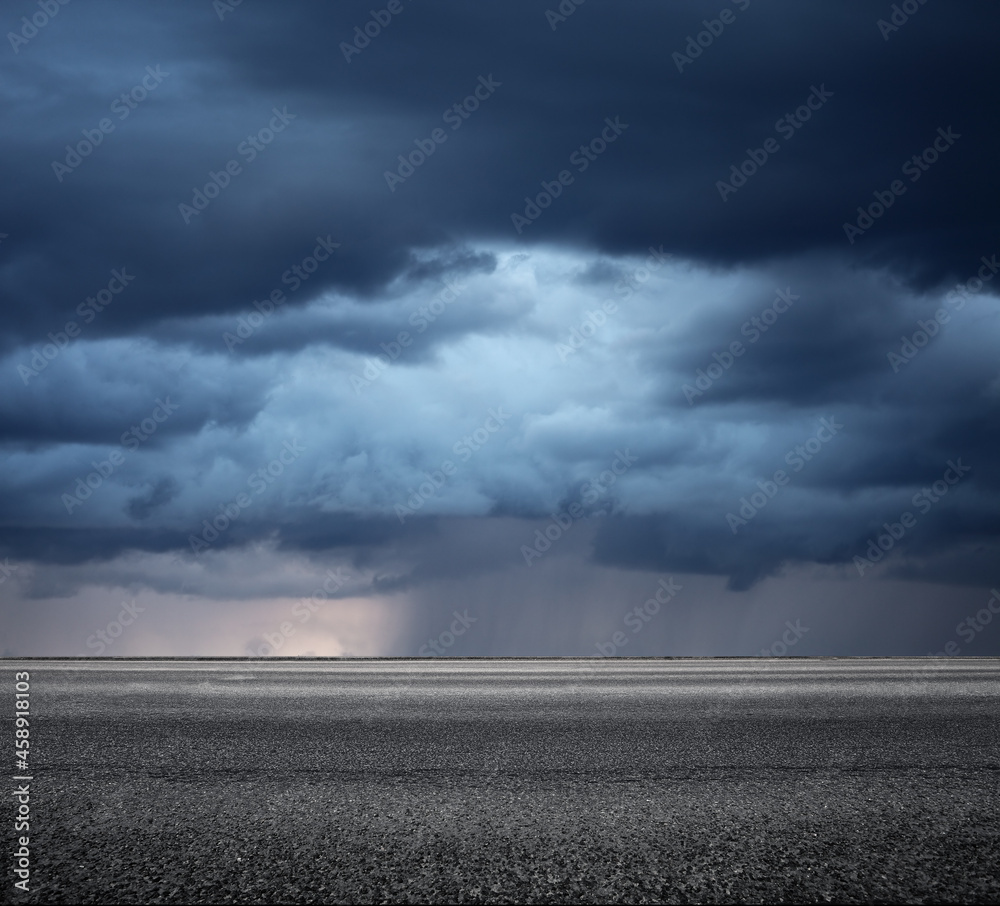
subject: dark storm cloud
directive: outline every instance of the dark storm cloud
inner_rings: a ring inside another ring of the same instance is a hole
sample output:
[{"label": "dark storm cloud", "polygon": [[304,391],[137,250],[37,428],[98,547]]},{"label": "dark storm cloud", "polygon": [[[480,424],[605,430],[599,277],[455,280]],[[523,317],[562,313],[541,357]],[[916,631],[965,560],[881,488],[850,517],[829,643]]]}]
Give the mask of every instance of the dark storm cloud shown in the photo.
[{"label": "dark storm cloud", "polygon": [[138,520],[148,519],[157,507],[170,501],[176,495],[177,487],[175,480],[170,476],[166,476],[157,481],[144,493],[129,500],[127,507],[128,515],[132,518]]},{"label": "dark storm cloud", "polygon": [[[671,55],[682,50],[710,8],[592,5],[552,32],[536,4],[507,4],[501,17],[488,7],[452,3],[410,7],[349,64],[337,47],[369,13],[359,4],[258,6],[246,5],[217,22],[206,3],[69,9],[30,45],[3,60],[7,89],[4,205],[11,229],[2,286],[13,313],[6,330],[28,342],[44,334],[105,283],[111,267],[129,267],[137,274],[131,304],[116,306],[92,326],[97,333],[117,334],[168,315],[234,311],[310,252],[315,235],[332,233],[346,251],[292,302],[299,305],[325,287],[368,293],[411,267],[411,249],[469,235],[529,241],[565,239],[619,253],[657,242],[692,258],[724,264],[847,244],[841,225],[898,177],[909,190],[852,248],[860,260],[892,262],[906,278],[932,282],[962,274],[972,252],[991,247],[990,223],[997,199],[992,170],[996,109],[992,102],[990,37],[998,12],[970,5],[925,9],[886,43],[873,22],[881,11],[865,3],[807,13],[790,4],[752,4],[681,73]],[[563,168],[576,173],[574,184],[518,237],[509,218]],[[743,188],[722,203],[715,184],[770,136],[782,147]],[[116,129],[60,183],[50,164],[105,115]],[[382,176],[439,126],[448,140],[393,193]],[[233,158],[244,170],[187,226],[177,210]],[[916,184],[900,174],[903,164],[949,126],[962,136]],[[629,128],[581,173],[568,161],[572,152],[600,135],[605,118],[619,115]],[[116,98],[140,82],[148,65],[170,73],[123,121],[110,110]],[[454,130],[442,117],[491,73],[502,84]],[[271,122],[273,105],[295,116],[252,161],[239,144]],[[773,124],[806,103],[816,84],[834,94],[786,139]],[[82,39],[96,39],[91,52],[114,51],[115,67],[75,78],[73,66],[93,67]],[[115,22],[107,34],[95,35],[96,20]],[[125,34],[139,36],[122,55]]]},{"label": "dark storm cloud", "polygon": [[17,559],[39,561],[43,563],[74,564],[105,560],[127,550],[162,552],[180,548],[187,542],[186,533],[154,529],[137,530],[132,527],[99,531],[89,528],[44,528],[18,527],[0,529],[0,546],[5,553]]},{"label": "dark storm cloud", "polygon": [[492,274],[496,267],[495,255],[451,247],[439,256],[413,255],[409,268],[385,288],[377,303],[347,304],[343,297],[327,297],[304,309],[293,310],[285,300],[276,307],[265,297],[232,314],[192,319],[176,318],[157,326],[159,341],[190,345],[202,353],[227,352],[232,356],[256,356],[296,352],[312,345],[326,345],[358,353],[381,353],[381,344],[395,339],[402,329],[409,333],[406,361],[411,364],[425,360],[437,347],[471,333],[500,332],[517,324],[527,305],[496,297],[469,283],[474,276]]},{"label": "dark storm cloud", "polygon": [[[855,557],[959,456],[973,472],[894,546],[894,575],[947,584],[989,583],[998,534],[997,253],[995,42],[1000,10],[979,3],[925,3],[893,32],[880,27],[892,4],[728,2],[669,4],[588,1],[561,22],[543,4],[408,3],[365,42],[372,3],[123,3],[69,3],[34,37],[0,52],[0,219],[0,456],[0,555],[81,567],[50,587],[68,595],[88,564],[173,551],[195,565],[190,540],[293,440],[304,445],[203,557],[271,543],[282,557],[342,555],[368,576],[358,595],[410,594],[438,619],[427,589],[448,586],[448,602],[504,573],[519,592],[533,573],[521,550],[626,448],[639,454],[635,466],[581,509],[580,531],[546,558],[609,571],[703,573],[743,592],[802,563],[852,571]],[[751,522],[734,532],[726,520],[825,418],[846,426]],[[126,459],[76,511],[66,511],[65,497],[116,450]],[[498,405],[512,414],[466,461],[456,451]],[[36,3],[9,4],[0,31],[17,33]],[[942,309],[950,316],[928,344],[906,345]],[[179,407],[152,432],[141,426],[168,399]],[[450,456],[456,473],[419,492]],[[405,523],[394,509],[417,494],[422,503]]]},{"label": "dark storm cloud", "polygon": [[[141,445],[153,449],[174,436],[194,434],[208,425],[245,426],[261,410],[266,389],[262,377],[249,369],[227,364],[226,380],[222,381],[223,367],[200,367],[184,370],[152,370],[150,358],[138,348],[118,347],[93,356],[78,357],[49,366],[60,374],[49,384],[44,370],[36,377],[29,377],[27,385],[16,379],[0,403],[0,440],[35,444],[56,443]],[[23,354],[23,367],[30,367],[30,354]],[[71,359],[69,350],[62,355]]]}]

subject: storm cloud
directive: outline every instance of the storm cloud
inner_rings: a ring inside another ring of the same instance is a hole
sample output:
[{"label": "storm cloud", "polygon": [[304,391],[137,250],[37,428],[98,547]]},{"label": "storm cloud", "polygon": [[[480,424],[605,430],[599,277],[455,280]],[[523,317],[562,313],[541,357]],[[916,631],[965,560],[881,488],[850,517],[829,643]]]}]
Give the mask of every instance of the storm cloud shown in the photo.
[{"label": "storm cloud", "polygon": [[[974,2],[877,4],[563,2],[559,4],[217,2],[44,4],[16,1],[5,6],[0,64],[0,305],[0,604],[9,654],[95,654],[87,640],[131,600],[145,608],[110,654],[424,654],[433,639],[447,655],[597,654],[623,632],[622,654],[761,654],[799,618],[810,628],[790,654],[853,654],[1000,653],[993,588],[1000,584],[1000,369],[1000,253],[995,40],[1000,11]],[[671,578],[682,590],[662,603],[654,595]]]}]

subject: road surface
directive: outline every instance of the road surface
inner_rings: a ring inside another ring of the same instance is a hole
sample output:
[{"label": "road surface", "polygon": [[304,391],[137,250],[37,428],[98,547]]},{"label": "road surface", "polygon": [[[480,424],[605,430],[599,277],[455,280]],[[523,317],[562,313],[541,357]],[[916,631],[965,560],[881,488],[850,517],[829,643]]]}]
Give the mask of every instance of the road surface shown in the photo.
[{"label": "road surface", "polygon": [[[757,902],[894,901],[995,902],[1000,900],[1000,660],[994,659],[557,660],[159,661],[4,661],[10,690],[17,670],[31,672],[31,893],[5,885],[4,901],[57,903],[484,902]],[[7,821],[7,854],[16,846]]]}]

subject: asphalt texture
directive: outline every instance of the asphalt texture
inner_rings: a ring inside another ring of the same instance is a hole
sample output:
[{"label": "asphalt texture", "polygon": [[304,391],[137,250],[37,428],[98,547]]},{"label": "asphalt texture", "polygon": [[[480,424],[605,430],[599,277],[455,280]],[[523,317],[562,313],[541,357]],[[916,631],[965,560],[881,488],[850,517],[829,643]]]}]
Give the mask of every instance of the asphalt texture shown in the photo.
[{"label": "asphalt texture", "polygon": [[[4,661],[10,691],[17,669],[31,673],[31,893],[14,890],[6,865],[3,901],[48,903],[497,902],[1000,902],[1000,660],[597,660],[524,661],[172,662]],[[12,822],[5,820],[5,854],[13,852]]]}]

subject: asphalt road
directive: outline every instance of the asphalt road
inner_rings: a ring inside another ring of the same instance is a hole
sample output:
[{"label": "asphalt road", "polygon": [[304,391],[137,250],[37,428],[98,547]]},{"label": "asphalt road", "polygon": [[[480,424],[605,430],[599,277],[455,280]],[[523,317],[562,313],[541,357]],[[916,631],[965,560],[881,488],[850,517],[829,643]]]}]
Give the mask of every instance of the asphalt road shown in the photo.
[{"label": "asphalt road", "polygon": [[[814,660],[219,662],[4,662],[4,678],[12,692],[15,670],[30,670],[32,710],[31,894],[14,890],[6,865],[3,901],[48,903],[261,902],[1000,902],[1000,660]],[[5,821],[5,854],[14,850],[11,822]]]}]

